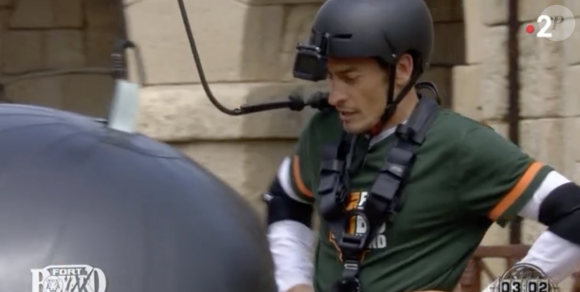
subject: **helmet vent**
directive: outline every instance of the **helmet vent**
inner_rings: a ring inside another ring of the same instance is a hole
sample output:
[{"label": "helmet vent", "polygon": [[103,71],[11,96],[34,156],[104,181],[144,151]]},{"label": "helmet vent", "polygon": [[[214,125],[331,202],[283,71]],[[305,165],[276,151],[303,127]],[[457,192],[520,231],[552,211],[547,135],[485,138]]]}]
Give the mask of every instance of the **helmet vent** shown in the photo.
[{"label": "helmet vent", "polygon": [[332,38],[339,39],[348,39],[352,38],[353,35],[351,34],[339,34],[335,35],[332,35]]}]

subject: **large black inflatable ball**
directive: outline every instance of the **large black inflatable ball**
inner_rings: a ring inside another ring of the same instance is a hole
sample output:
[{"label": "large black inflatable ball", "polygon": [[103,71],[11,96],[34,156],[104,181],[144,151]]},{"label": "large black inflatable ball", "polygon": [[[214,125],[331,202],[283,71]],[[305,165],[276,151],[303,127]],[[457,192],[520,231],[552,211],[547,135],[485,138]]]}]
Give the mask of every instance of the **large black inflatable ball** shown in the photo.
[{"label": "large black inflatable ball", "polygon": [[231,189],[207,171],[169,146],[140,135],[118,132],[81,115],[41,107],[0,104],[0,291],[23,292],[276,292],[272,263],[263,229],[253,210]]}]

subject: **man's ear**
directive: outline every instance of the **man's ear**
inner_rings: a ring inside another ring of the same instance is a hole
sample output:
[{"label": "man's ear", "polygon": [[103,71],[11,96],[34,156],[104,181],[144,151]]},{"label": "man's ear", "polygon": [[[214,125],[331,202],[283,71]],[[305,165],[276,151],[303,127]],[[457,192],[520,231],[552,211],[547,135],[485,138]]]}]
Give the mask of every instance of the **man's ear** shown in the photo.
[{"label": "man's ear", "polygon": [[403,55],[402,55],[398,63],[397,64],[396,80],[395,81],[397,85],[402,86],[403,86],[409,82],[412,73],[414,68],[413,59],[411,55],[409,54],[405,54]]}]

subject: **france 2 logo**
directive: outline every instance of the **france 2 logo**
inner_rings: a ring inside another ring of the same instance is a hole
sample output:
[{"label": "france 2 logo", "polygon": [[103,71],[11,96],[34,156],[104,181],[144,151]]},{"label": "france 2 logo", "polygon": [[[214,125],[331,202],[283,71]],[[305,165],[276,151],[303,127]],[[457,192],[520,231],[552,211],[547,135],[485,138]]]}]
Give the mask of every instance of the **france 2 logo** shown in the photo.
[{"label": "france 2 logo", "polygon": [[[559,41],[563,41],[569,38],[574,32],[576,24],[575,17],[570,9],[561,5],[553,5],[545,9],[537,19],[539,29],[535,36],[538,38],[545,38],[555,42]],[[532,33],[535,29],[531,25],[526,28],[528,33]]]}]

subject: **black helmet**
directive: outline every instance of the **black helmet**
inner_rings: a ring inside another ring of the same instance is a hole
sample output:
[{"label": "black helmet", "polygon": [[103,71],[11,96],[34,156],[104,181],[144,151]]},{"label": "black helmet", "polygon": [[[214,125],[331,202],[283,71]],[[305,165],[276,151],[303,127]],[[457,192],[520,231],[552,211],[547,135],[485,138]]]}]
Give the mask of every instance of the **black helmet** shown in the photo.
[{"label": "black helmet", "polygon": [[252,209],[231,189],[207,171],[169,146],[140,135],[117,132],[84,116],[40,107],[16,105],[0,105],[0,259],[0,291],[65,292],[187,292],[210,291],[276,292],[272,262],[262,225]]},{"label": "black helmet", "polygon": [[[400,92],[397,100],[393,101],[393,93],[388,94],[389,104],[396,104],[415,84],[423,72],[429,65],[434,43],[433,21],[429,9],[424,0],[327,0],[320,8],[314,19],[311,36],[308,44],[298,44],[298,52],[294,67],[294,77],[314,81],[324,80],[327,74],[326,57],[375,57],[384,65],[393,70],[401,55],[408,53],[412,55],[414,62],[414,71],[410,84]],[[390,70],[392,79],[389,87],[392,91],[395,73]]]}]

